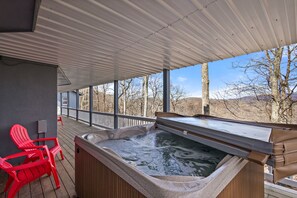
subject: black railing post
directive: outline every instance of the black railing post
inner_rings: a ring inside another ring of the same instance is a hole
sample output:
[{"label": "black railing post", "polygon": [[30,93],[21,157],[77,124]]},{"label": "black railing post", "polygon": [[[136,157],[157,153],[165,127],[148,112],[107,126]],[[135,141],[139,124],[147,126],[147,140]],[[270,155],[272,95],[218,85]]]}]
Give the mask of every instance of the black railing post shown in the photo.
[{"label": "black railing post", "polygon": [[76,92],[76,121],[78,121],[79,115],[79,89],[77,89]]},{"label": "black railing post", "polygon": [[67,93],[67,117],[69,117],[69,108],[70,98],[70,94],[68,90]]},{"label": "black railing post", "polygon": [[118,80],[115,80],[114,83],[114,129],[117,129],[118,127]]},{"label": "black railing post", "polygon": [[60,114],[62,117],[62,111],[63,103],[63,99],[62,92],[60,92]]},{"label": "black railing post", "polygon": [[93,86],[89,86],[89,125],[92,126],[92,120],[93,106]]},{"label": "black railing post", "polygon": [[163,112],[169,112],[170,110],[170,70],[166,69],[163,69]]}]

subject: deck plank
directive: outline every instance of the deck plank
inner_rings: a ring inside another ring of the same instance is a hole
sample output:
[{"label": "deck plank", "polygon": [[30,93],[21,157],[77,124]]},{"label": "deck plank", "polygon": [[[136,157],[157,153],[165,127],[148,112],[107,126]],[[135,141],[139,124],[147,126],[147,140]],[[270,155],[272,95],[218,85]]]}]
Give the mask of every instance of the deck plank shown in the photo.
[{"label": "deck plank", "polygon": [[65,160],[67,160],[69,162],[73,169],[75,168],[75,160],[73,156],[62,146],[62,148]]},{"label": "deck plank", "polygon": [[[64,185],[67,193],[68,195],[68,197],[75,197],[76,193],[75,192],[75,185],[72,181],[68,174],[67,175],[66,171],[59,171],[59,173],[60,181],[63,182]],[[56,161],[56,165],[58,170],[60,170],[64,169],[64,168],[60,161]]]},{"label": "deck plank", "polygon": [[[55,189],[55,183],[53,177],[45,175],[41,178],[21,188],[19,192],[17,197],[22,198],[31,198],[38,197],[53,198],[57,197],[59,198],[72,197],[70,198],[76,197],[75,186],[75,152],[74,139],[76,135],[82,134],[91,131],[95,131],[100,129],[91,127],[85,124],[63,116],[64,126],[58,125],[58,137],[65,159],[62,161],[59,154],[56,158],[57,169],[58,173],[61,187],[59,189]],[[7,174],[0,170],[0,198],[5,198],[7,194],[3,193],[3,192],[7,178]]]},{"label": "deck plank", "polygon": [[41,185],[40,179],[38,179],[30,183],[31,195],[32,198],[40,198],[44,197],[43,192]]},{"label": "deck plank", "polygon": [[20,189],[20,190],[18,194],[19,196],[17,197],[22,198],[31,198],[31,194],[30,185],[28,184],[24,186]]},{"label": "deck plank", "polygon": [[55,188],[55,184],[53,185],[50,179],[51,178],[46,175],[44,176],[40,179],[41,185],[43,192],[44,197],[51,198],[56,197],[55,189],[54,191],[53,189]]},{"label": "deck plank", "polygon": [[[59,176],[60,184],[60,188],[58,189],[53,189],[55,192],[57,197],[60,198],[65,197],[69,197],[69,196],[64,185],[63,180],[61,180],[60,174]],[[50,178],[53,185],[55,184],[54,181],[54,180],[52,177]]]},{"label": "deck plank", "polygon": [[7,194],[3,192],[4,190],[7,179],[7,175],[4,171],[0,170],[0,198],[4,198],[6,195]]},{"label": "deck plank", "polygon": [[72,167],[67,159],[65,159],[61,161],[61,163],[63,166],[65,170],[67,170],[66,172],[72,181],[73,185],[75,182],[75,169]]}]

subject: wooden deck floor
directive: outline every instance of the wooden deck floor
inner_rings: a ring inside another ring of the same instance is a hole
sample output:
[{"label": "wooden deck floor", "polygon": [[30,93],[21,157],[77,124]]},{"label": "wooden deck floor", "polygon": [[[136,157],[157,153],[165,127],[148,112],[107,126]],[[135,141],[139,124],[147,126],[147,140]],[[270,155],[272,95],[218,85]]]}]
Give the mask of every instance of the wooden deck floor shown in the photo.
[{"label": "wooden deck floor", "polygon": [[[18,196],[20,198],[25,198],[29,197],[34,198],[40,198],[44,197],[48,198],[57,197],[61,198],[68,197],[76,197],[75,186],[75,175],[74,146],[74,139],[75,135],[81,134],[89,131],[98,130],[97,128],[89,127],[88,125],[63,117],[64,125],[63,127],[58,124],[58,134],[59,142],[63,150],[65,158],[64,160],[60,160],[60,155],[56,159],[56,163],[61,185],[61,189],[55,189],[53,177],[44,176],[41,178],[25,186],[19,191]],[[7,177],[2,171],[0,177],[0,198],[7,197],[3,191]]]}]

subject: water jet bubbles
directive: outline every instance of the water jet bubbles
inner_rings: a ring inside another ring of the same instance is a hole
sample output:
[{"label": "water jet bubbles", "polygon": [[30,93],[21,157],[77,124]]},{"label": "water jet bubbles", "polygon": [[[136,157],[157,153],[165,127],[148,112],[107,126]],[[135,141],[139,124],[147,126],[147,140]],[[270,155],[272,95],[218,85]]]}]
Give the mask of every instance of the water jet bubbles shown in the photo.
[{"label": "water jet bubbles", "polygon": [[218,163],[222,160],[226,153],[217,150],[190,140],[176,135],[174,134],[158,130],[158,131],[148,133],[144,135],[138,135],[123,139],[113,139],[97,143],[98,146],[107,147],[111,149],[118,154],[130,165],[149,175],[157,175],[161,176],[170,175],[178,175],[189,176],[193,175],[201,177],[206,177],[214,171]]}]

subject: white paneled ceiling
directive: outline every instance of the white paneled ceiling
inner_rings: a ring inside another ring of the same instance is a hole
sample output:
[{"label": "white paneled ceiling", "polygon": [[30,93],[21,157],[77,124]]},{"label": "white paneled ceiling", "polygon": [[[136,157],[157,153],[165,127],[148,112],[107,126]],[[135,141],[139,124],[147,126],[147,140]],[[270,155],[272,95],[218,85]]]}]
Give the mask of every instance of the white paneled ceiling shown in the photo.
[{"label": "white paneled ceiling", "polygon": [[0,55],[59,65],[72,84],[59,87],[60,92],[108,82],[160,72],[165,68],[172,69],[208,62],[290,44],[297,42],[297,28],[296,24],[297,10],[297,0],[163,0],[53,0],[43,0],[39,11],[35,33],[0,33]]}]

